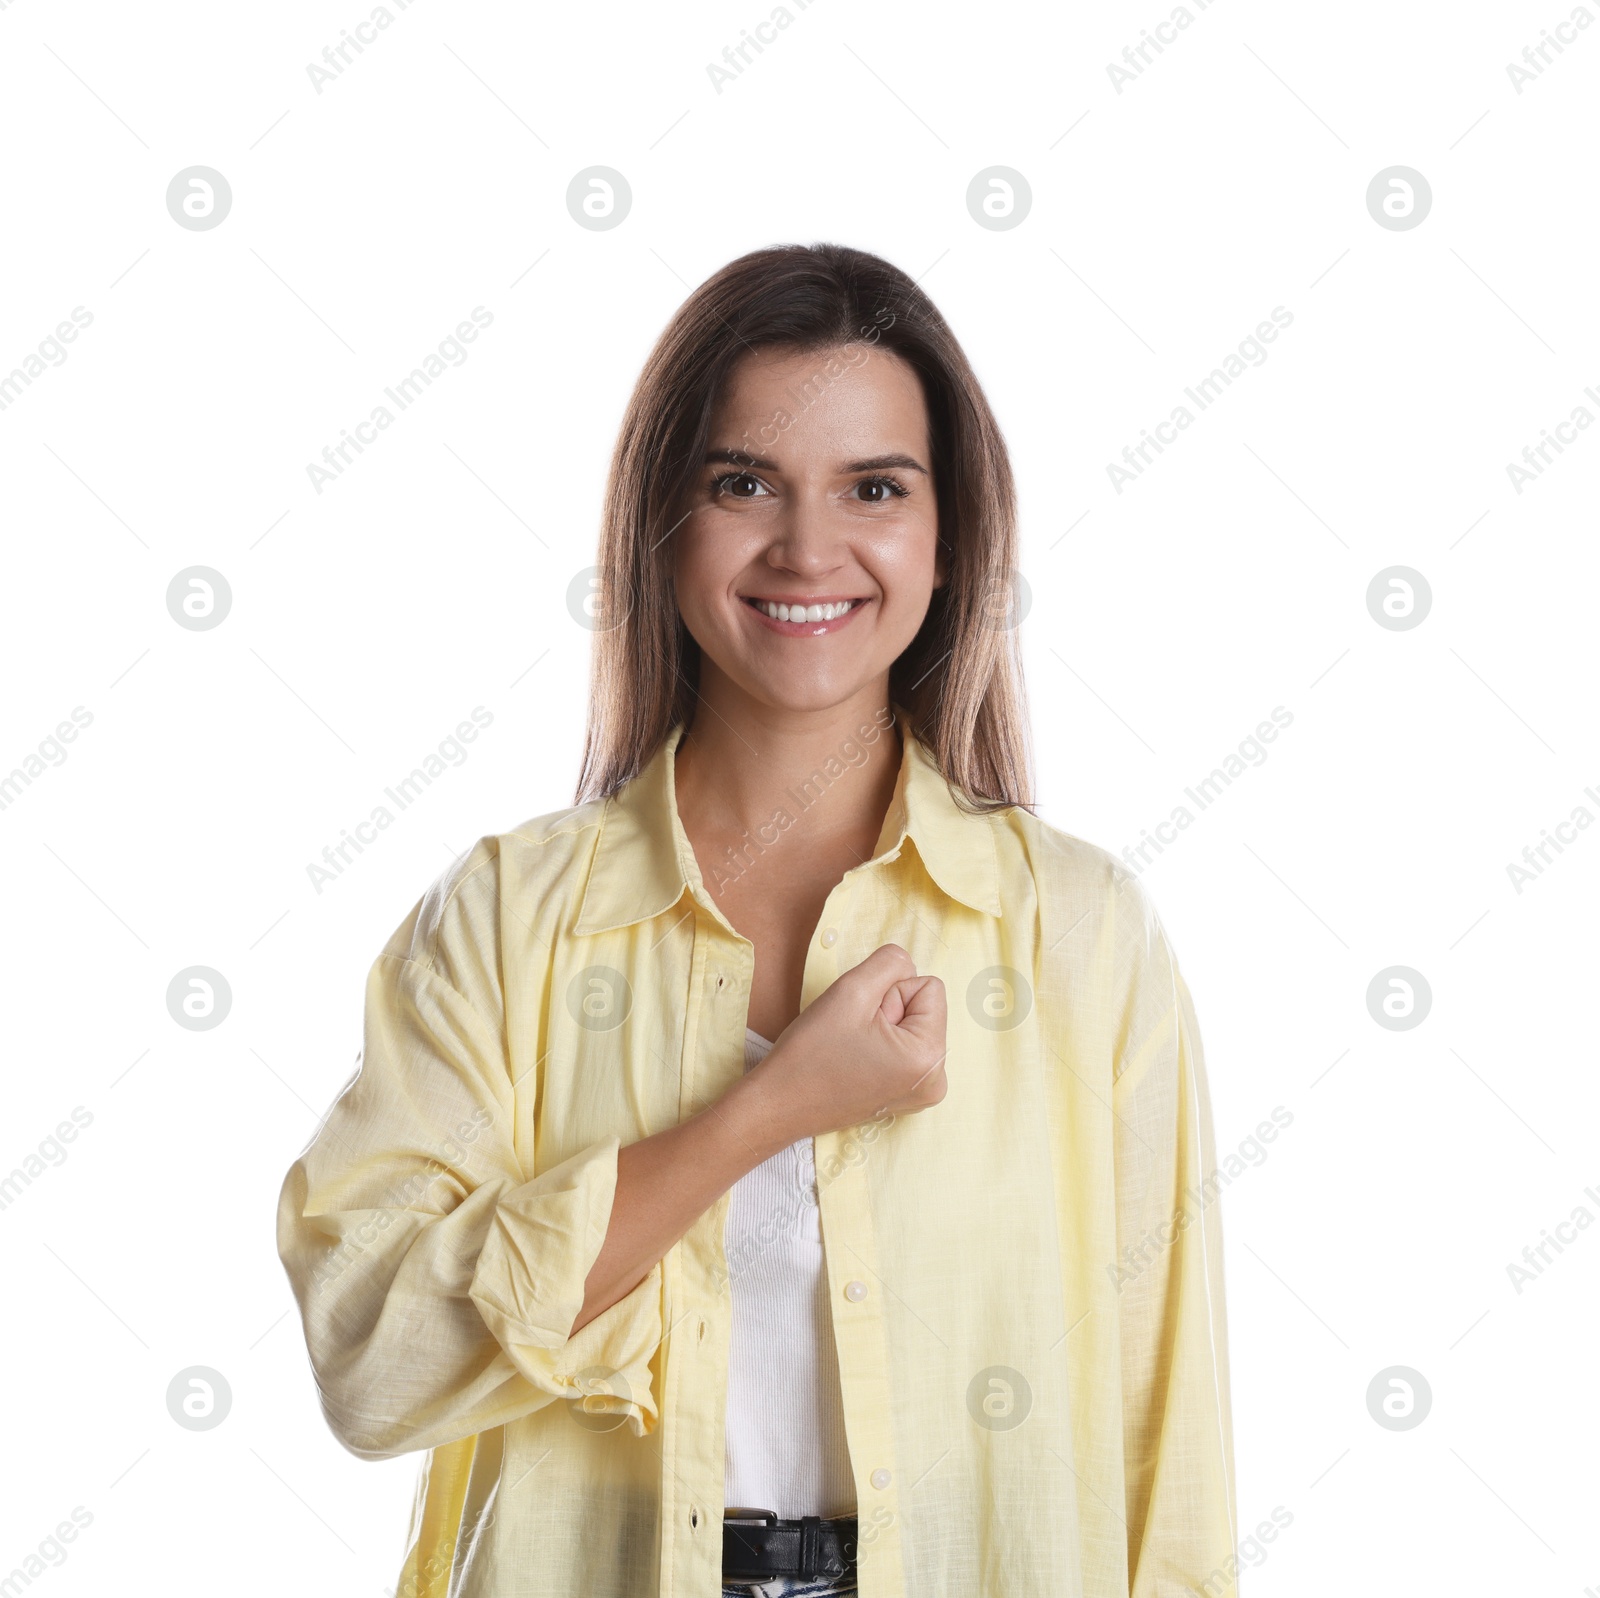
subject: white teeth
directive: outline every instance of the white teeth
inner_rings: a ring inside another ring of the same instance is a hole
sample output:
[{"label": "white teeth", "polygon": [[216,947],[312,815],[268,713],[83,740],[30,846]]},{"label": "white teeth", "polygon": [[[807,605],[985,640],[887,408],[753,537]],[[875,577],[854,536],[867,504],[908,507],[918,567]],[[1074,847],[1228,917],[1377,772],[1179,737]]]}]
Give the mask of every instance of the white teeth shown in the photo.
[{"label": "white teeth", "polygon": [[757,601],[758,607],[771,618],[782,621],[805,622],[829,621],[844,615],[851,609],[854,602],[848,601],[808,605],[791,605],[770,601]]}]

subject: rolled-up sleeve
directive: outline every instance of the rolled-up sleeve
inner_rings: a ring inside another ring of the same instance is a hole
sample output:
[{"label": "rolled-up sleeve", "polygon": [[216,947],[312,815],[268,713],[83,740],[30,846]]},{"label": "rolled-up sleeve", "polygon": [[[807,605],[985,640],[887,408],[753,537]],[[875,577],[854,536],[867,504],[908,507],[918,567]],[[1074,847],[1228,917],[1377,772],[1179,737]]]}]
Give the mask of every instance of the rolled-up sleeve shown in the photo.
[{"label": "rolled-up sleeve", "polygon": [[1220,1210],[1213,1127],[1201,1038],[1191,997],[1154,909],[1138,888],[1122,893],[1132,961],[1121,1020],[1113,1104],[1117,1198],[1118,1294],[1122,1370],[1129,1585],[1131,1598],[1230,1598],[1236,1591],[1236,1511]]},{"label": "rolled-up sleeve", "polygon": [[276,1243],[298,1305],[324,1415],[340,1443],[359,1457],[377,1459],[433,1447],[500,1425],[558,1401],[625,1418],[636,1436],[653,1431],[658,1415],[650,1364],[662,1339],[662,1269],[659,1262],[633,1290],[572,1335],[587,1277],[606,1237],[616,1185],[619,1139],[606,1138],[529,1177],[519,1164],[512,1132],[517,1103],[499,1029],[431,966],[387,952],[373,964],[366,990],[362,1057],[355,1073],[281,1185]]}]

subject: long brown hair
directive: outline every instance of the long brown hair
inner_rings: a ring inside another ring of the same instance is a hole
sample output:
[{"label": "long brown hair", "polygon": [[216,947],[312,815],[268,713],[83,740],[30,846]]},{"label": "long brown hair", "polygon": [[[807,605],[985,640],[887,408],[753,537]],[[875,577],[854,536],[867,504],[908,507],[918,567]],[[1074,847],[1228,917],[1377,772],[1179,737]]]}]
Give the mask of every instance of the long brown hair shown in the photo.
[{"label": "long brown hair", "polygon": [[612,460],[598,553],[599,582],[588,726],[577,800],[610,796],[642,769],[675,723],[692,721],[701,654],[675,607],[641,600],[673,591],[671,532],[684,515],[698,481],[718,392],[735,362],[752,350],[777,346],[812,353],[868,341],[896,353],[918,373],[927,406],[941,543],[949,571],[915,638],[890,669],[890,695],[960,798],[977,810],[1027,804],[1032,783],[1017,628],[1015,487],[1002,434],[964,353],[935,305],[908,275],[880,257],[838,244],[781,245],[745,254],[706,279],[679,308],[645,362],[623,420]]}]

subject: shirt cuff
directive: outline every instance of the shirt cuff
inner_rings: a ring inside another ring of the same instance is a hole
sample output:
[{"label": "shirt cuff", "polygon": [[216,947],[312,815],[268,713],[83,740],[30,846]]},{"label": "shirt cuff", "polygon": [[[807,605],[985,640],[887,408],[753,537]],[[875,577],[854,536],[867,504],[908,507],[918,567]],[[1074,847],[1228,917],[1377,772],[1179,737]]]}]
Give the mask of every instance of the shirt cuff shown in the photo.
[{"label": "shirt cuff", "polygon": [[604,1244],[614,1199],[620,1138],[612,1137],[588,1147],[530,1181],[509,1189],[499,1201],[468,1292],[481,1316],[521,1375],[536,1389],[574,1404],[573,1418],[592,1430],[611,1430],[626,1422],[637,1437],[655,1431],[658,1415],[649,1365],[663,1337],[661,1262],[634,1289],[573,1334],[569,1331],[582,1306],[587,1277]]}]

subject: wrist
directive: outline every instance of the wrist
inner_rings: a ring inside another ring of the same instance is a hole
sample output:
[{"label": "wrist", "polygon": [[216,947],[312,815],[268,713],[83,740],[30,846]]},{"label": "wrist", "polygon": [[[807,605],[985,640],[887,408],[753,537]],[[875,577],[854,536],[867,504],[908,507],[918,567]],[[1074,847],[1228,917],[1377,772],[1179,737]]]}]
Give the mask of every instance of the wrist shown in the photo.
[{"label": "wrist", "polygon": [[754,1163],[761,1163],[803,1136],[804,1129],[796,1125],[792,1096],[781,1072],[766,1069],[774,1056],[770,1054],[732,1086],[719,1103],[729,1128],[745,1148],[759,1155]]}]

